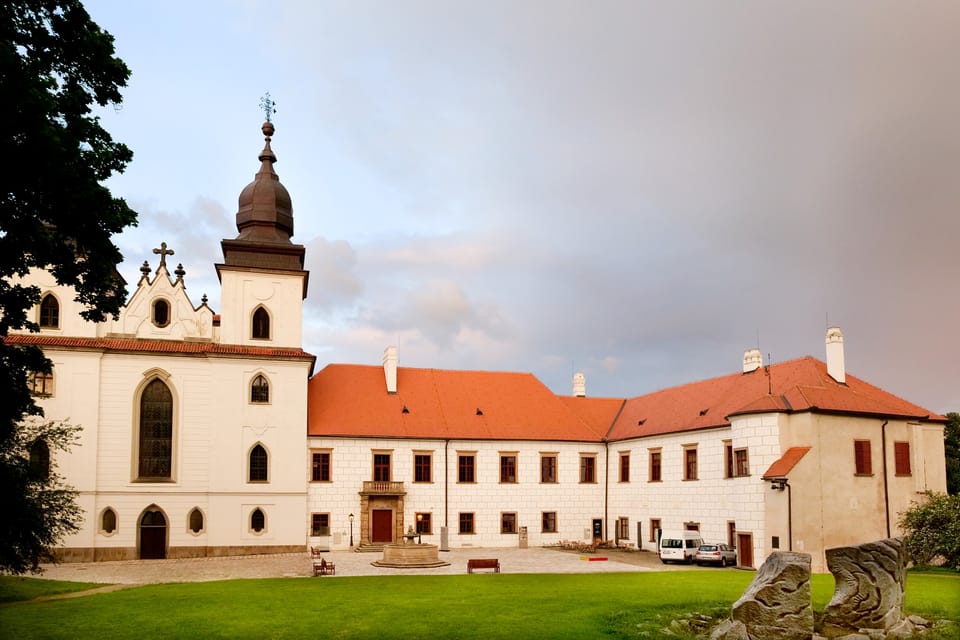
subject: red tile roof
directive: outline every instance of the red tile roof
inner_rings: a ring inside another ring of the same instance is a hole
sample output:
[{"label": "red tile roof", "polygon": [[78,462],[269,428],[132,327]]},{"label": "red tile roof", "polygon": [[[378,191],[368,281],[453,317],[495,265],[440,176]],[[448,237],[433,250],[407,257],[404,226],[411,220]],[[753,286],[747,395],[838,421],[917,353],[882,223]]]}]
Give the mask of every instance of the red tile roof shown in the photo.
[{"label": "red tile roof", "polygon": [[564,396],[558,396],[560,400],[588,426],[599,437],[604,437],[613,426],[624,405],[626,400],[618,398],[599,398]]},{"label": "red tile roof", "polygon": [[763,475],[762,479],[781,478],[786,478],[788,474],[793,468],[804,456],[807,452],[811,450],[811,447],[791,447],[777,460],[773,463]]},{"label": "red tile roof", "polygon": [[628,400],[609,436],[610,440],[616,440],[730,425],[729,416],[753,413],[813,411],[883,417],[893,417],[943,422],[945,418],[900,398],[851,375],[846,375],[846,384],[838,383],[826,373],[826,364],[810,356],[757,369],[749,373],[738,373],[666,389]]},{"label": "red tile roof", "polygon": [[251,346],[206,342],[153,340],[122,338],[99,338],[55,336],[38,334],[11,334],[1,339],[8,344],[34,345],[48,349],[53,348],[135,353],[163,353],[207,356],[205,355],[301,360],[315,361],[315,356],[300,349]]},{"label": "red tile roof", "polygon": [[589,424],[583,420],[532,374],[527,373],[398,368],[396,394],[387,393],[383,368],[376,366],[332,364],[321,370],[310,380],[308,388],[308,436],[396,437],[400,438],[577,441],[599,442],[605,429]]}]

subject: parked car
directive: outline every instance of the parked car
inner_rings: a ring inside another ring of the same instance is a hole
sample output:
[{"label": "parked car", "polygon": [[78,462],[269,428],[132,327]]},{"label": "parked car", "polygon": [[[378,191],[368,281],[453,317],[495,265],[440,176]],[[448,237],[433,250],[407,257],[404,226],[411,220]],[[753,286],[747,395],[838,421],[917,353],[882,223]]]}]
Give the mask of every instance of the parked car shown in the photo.
[{"label": "parked car", "polygon": [[725,544],[703,544],[699,546],[693,560],[699,565],[710,564],[717,564],[722,567],[729,565],[736,565],[737,561],[737,552],[735,548]]}]

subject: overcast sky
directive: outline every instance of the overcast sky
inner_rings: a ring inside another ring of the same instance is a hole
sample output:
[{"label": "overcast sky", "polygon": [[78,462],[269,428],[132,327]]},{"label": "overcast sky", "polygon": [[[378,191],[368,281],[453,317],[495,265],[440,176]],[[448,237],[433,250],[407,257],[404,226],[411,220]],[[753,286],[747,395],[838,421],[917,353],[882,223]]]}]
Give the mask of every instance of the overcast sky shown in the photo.
[{"label": "overcast sky", "polygon": [[305,306],[305,345],[322,367],[331,362],[380,364],[384,346],[399,343],[400,366],[531,371],[557,393],[570,393],[572,372],[585,371],[588,395],[624,397],[739,370],[744,349],[757,346],[775,362],[808,355],[823,359],[826,323],[844,330],[848,372],[935,411],[960,410],[960,2],[582,1],[170,1],[95,0],[85,3],[95,21],[115,36],[117,53],[133,70],[121,110],[102,114],[107,130],[134,150],[134,162],[109,186],[140,213],[140,226],[117,238],[126,259],[120,270],[132,285],[144,258],[157,265],[151,250],[165,240],[185,267],[188,293],[196,305],[204,292],[219,311],[219,289],[213,264],[222,259],[219,241],[236,236],[237,196],[259,168],[261,97],[267,90],[276,102],[275,169],[293,198],[296,242],[306,245],[311,288]]}]

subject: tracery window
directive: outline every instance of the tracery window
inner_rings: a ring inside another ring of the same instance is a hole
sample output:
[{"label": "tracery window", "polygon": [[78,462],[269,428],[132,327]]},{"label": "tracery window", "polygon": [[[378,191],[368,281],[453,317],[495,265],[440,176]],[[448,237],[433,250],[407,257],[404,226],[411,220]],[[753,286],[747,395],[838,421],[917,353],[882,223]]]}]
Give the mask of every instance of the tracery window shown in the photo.
[{"label": "tracery window", "polygon": [[154,379],[144,389],[140,398],[138,468],[138,477],[142,480],[166,480],[171,478],[172,472],[173,401],[172,393],[165,383],[159,379]]},{"label": "tracery window", "polygon": [[262,374],[258,374],[252,381],[250,389],[250,403],[268,403],[270,400],[270,388],[268,380]]}]

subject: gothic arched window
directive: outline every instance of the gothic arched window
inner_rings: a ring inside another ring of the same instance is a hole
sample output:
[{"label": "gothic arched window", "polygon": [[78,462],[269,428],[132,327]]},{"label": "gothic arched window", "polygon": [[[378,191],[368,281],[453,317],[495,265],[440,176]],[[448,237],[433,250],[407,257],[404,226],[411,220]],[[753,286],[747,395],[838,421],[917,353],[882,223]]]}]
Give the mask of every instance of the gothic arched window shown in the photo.
[{"label": "gothic arched window", "polygon": [[249,457],[249,482],[266,482],[268,479],[268,454],[262,445],[258,444],[251,450]]},{"label": "gothic arched window", "polygon": [[270,390],[269,383],[264,375],[257,375],[253,380],[251,384],[250,395],[250,403],[268,403],[270,399]]},{"label": "gothic arched window", "polygon": [[198,508],[194,508],[190,513],[188,517],[188,522],[189,530],[195,534],[200,533],[204,528],[204,517],[202,511]]},{"label": "gothic arched window", "polygon": [[250,519],[250,528],[253,532],[258,533],[262,532],[265,528],[265,514],[260,508],[256,508],[251,514]]},{"label": "gothic arched window", "polygon": [[138,477],[142,480],[169,480],[172,476],[173,402],[171,391],[163,381],[154,378],[143,390],[140,400],[138,452]]},{"label": "gothic arched window", "polygon": [[59,328],[59,316],[60,306],[58,301],[55,296],[51,294],[47,294],[41,299],[40,307],[39,326],[42,328]]},{"label": "gothic arched window", "polygon": [[252,338],[257,339],[270,339],[270,315],[264,307],[258,307],[254,312],[252,318]]},{"label": "gothic arched window", "polygon": [[117,529],[117,516],[114,510],[108,507],[102,512],[101,517],[100,529],[102,533],[111,534]]}]

